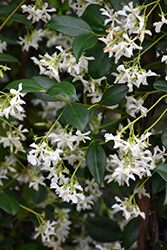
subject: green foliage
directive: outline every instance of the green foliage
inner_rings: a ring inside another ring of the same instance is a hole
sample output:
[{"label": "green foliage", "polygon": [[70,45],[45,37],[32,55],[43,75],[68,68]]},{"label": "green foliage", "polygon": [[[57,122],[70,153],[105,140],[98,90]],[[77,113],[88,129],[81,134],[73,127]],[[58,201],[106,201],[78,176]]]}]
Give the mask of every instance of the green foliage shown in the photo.
[{"label": "green foliage", "polygon": [[5,62],[11,62],[20,63],[17,58],[14,57],[8,54],[2,53],[0,53],[0,61]]},{"label": "green foliage", "polygon": [[[114,9],[114,10],[119,11],[117,10],[123,9],[121,8],[125,5],[128,5],[129,1],[127,0],[119,0],[115,1],[113,0],[109,0],[111,4]],[[138,5],[139,7],[140,3],[139,0],[133,0],[133,6]]]},{"label": "green foliage", "polygon": [[72,49],[73,47],[73,52],[77,62],[78,64],[78,61],[84,51],[91,48],[95,46],[98,40],[98,38],[92,34],[85,34],[83,35],[79,35],[78,38],[77,36],[73,42]]},{"label": "green foliage", "polygon": [[106,31],[106,26],[104,25],[105,17],[106,16],[101,15],[101,11],[100,10],[102,7],[99,5],[93,4],[89,4],[91,5],[88,5],[82,16],[82,19],[88,23],[95,33],[102,34],[106,34],[105,29]]},{"label": "green foliage", "polygon": [[96,60],[89,61],[88,70],[89,73],[92,78],[96,79],[100,78],[105,75],[111,70],[113,63],[113,58],[108,58],[108,55],[103,52],[104,45],[100,43],[98,43],[97,47],[91,51],[91,57],[92,55],[95,59]]},{"label": "green foliage", "polygon": [[125,96],[128,92],[128,87],[125,85],[115,85],[107,89],[104,93],[102,97],[101,104],[102,105],[108,106],[112,106],[120,103]]},{"label": "green foliage", "polygon": [[47,191],[45,187],[40,185],[39,188],[39,190],[37,191],[33,189],[32,193],[32,197],[35,204],[38,204],[42,202],[46,199],[47,195]]},{"label": "green foliage", "polygon": [[166,183],[167,181],[167,164],[165,163],[163,164],[161,164],[157,166],[154,170],[156,172],[165,180]]},{"label": "green foliage", "polygon": [[121,239],[122,235],[121,231],[117,223],[114,221],[106,217],[96,217],[92,218],[88,218],[86,221],[86,229],[90,236],[95,240],[99,242],[113,242]]},{"label": "green foliage", "polygon": [[58,16],[53,18],[47,23],[46,27],[53,29],[60,32],[65,35],[72,37],[75,37],[80,35],[93,33],[92,29],[91,28],[84,20],[71,16]]},{"label": "green foliage", "polygon": [[106,155],[104,149],[100,146],[98,142],[94,141],[89,145],[88,151],[87,149],[86,159],[87,165],[93,177],[100,187],[103,180],[104,173],[106,168]]},{"label": "green foliage", "polygon": [[162,132],[161,137],[162,144],[167,148],[167,126],[165,126]]},{"label": "green foliage", "polygon": [[137,240],[140,230],[141,219],[138,217],[136,218],[135,218],[129,221],[127,225],[125,227],[123,234],[123,243],[125,250],[129,249],[136,240]]},{"label": "green foliage", "polygon": [[83,131],[88,123],[89,117],[89,113],[87,109],[84,105],[80,103],[71,102],[69,103],[68,103],[64,109],[63,116],[64,114],[64,119],[66,120],[67,124],[69,124],[74,127]]},{"label": "green foliage", "polygon": [[66,81],[61,81],[63,82],[57,83],[48,89],[47,92],[48,94],[53,96],[61,93],[65,94],[70,97],[71,97],[78,101],[77,95],[76,94],[76,90],[74,86],[70,83]]},{"label": "green foliage", "polygon": [[8,195],[4,193],[0,193],[0,208],[6,212],[12,215],[16,215],[18,213],[19,209],[19,204],[17,200],[9,195]]},{"label": "green foliage", "polygon": [[9,89],[14,89],[18,90],[18,87],[21,82],[22,84],[22,91],[20,92],[25,93],[39,91],[44,91],[43,87],[38,84],[38,82],[33,81],[35,80],[27,79],[22,79],[20,80],[16,80],[8,84],[5,88],[6,89],[11,90]]},{"label": "green foliage", "polygon": [[163,80],[157,80],[159,81],[155,81],[153,85],[155,89],[156,89],[163,92],[167,92],[167,81]]}]

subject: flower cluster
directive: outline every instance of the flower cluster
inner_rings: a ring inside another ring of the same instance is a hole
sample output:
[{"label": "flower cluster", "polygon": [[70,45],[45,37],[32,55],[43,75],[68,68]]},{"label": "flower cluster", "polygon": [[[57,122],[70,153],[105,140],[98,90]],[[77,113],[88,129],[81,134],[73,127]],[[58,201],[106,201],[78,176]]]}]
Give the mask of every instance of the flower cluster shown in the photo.
[{"label": "flower cluster", "polygon": [[[151,176],[151,172],[156,166],[156,160],[161,159],[162,163],[164,160],[164,153],[158,148],[154,150],[154,154],[152,154],[150,150],[147,149],[149,144],[146,140],[152,133],[147,133],[138,138],[134,135],[127,140],[121,139],[121,133],[119,133],[115,136],[111,134],[105,134],[105,138],[106,142],[113,140],[114,142],[114,148],[117,149],[118,154],[110,155],[108,159],[107,165],[107,169],[109,173],[104,177],[108,182],[115,181],[121,186],[126,183],[129,187],[129,179],[135,180],[137,175],[141,179],[145,177]],[[160,154],[157,153],[159,150]]]},{"label": "flower cluster", "polygon": [[46,1],[43,6],[43,3],[41,7],[42,8],[36,8],[35,4],[34,6],[32,5],[28,5],[28,6],[24,4],[24,5],[21,6],[22,10],[23,13],[28,12],[29,14],[27,18],[28,19],[32,19],[32,23],[38,22],[40,20],[44,21],[46,24],[51,18],[51,16],[46,12],[56,12],[56,9],[54,8],[50,9],[46,9],[48,8],[48,4]]},{"label": "flower cluster", "polygon": [[126,197],[124,201],[123,201],[118,197],[116,195],[115,200],[118,202],[112,206],[113,210],[113,213],[118,213],[116,212],[122,211],[123,213],[123,215],[127,221],[130,219],[137,217],[140,215],[144,220],[145,218],[145,213],[140,211],[140,210],[137,204],[135,204],[135,205],[131,203],[131,199],[130,198],[132,197],[127,198]]},{"label": "flower cluster", "polygon": [[[129,58],[133,55],[133,51],[136,50],[142,50],[143,48],[134,42],[138,39],[142,42],[144,38],[144,34],[146,33],[150,35],[152,33],[148,30],[146,30],[146,23],[145,16],[140,14],[140,12],[141,12],[139,7],[133,7],[133,2],[129,2],[129,4],[123,7],[123,9],[116,12],[117,11],[110,10],[109,8],[103,9],[105,8],[101,8],[102,14],[108,17],[109,18],[105,20],[105,25],[106,25],[111,22],[111,27],[106,30],[108,34],[106,38],[99,38],[99,40],[103,41],[106,45],[104,52],[108,52],[110,57],[114,56],[115,58],[115,63],[117,63],[121,56],[125,56],[125,57]],[[130,36],[136,34],[138,35],[133,38]]]},{"label": "flower cluster", "polygon": [[25,111],[23,107],[20,105],[25,104],[25,101],[24,101],[20,98],[23,97],[27,94],[25,93],[21,93],[22,89],[22,83],[20,83],[18,87],[18,90],[12,89],[10,91],[10,96],[9,94],[5,94],[1,97],[0,106],[0,115],[1,117],[5,116],[8,119],[10,115],[20,120],[23,120],[25,116]]},{"label": "flower cluster", "polygon": [[112,75],[114,75],[116,78],[114,82],[116,84],[122,84],[127,83],[127,85],[129,88],[129,92],[132,92],[133,90],[133,86],[139,88],[141,84],[144,85],[148,85],[147,81],[147,77],[153,76],[157,76],[157,75],[154,71],[153,73],[150,69],[147,73],[145,69],[141,69],[137,66],[138,65],[126,68],[124,68],[126,67],[122,64],[117,67],[117,69],[118,73],[113,72]]},{"label": "flower cluster", "polygon": [[44,36],[43,30],[41,29],[37,30],[34,30],[30,33],[32,34],[28,34],[23,37],[25,38],[19,37],[20,41],[17,42],[22,46],[22,51],[28,51],[30,47],[32,47],[37,50],[39,47],[39,46],[38,42],[41,41]]}]

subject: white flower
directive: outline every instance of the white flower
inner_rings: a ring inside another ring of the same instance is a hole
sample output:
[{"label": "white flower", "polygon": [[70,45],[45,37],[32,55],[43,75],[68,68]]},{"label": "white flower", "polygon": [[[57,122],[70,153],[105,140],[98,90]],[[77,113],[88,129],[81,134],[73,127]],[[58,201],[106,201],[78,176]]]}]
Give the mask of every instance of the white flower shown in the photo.
[{"label": "white flower", "polygon": [[111,207],[113,208],[113,213],[118,213],[116,212],[122,211],[125,218],[127,220],[137,217],[140,215],[144,220],[145,218],[145,213],[140,211],[139,207],[136,205],[138,204],[134,205],[133,205],[130,200],[130,199],[125,197],[125,200],[123,201],[118,197],[116,195],[115,200],[120,204],[115,204]]},{"label": "white flower", "polygon": [[[125,96],[125,97],[127,101],[125,106],[126,108],[126,112],[131,115],[131,116],[136,117],[136,113],[137,115],[140,111],[142,115],[143,114],[147,111],[147,108],[143,107],[142,104],[144,103],[143,99],[139,99],[137,100],[131,96]],[[145,116],[146,118],[147,114],[146,113],[143,117]]]},{"label": "white flower", "polygon": [[[57,195],[63,199],[63,201],[70,202],[70,201],[75,204],[77,204],[80,200],[84,200],[85,198],[84,194],[82,193],[80,193],[84,190],[83,189],[78,183],[68,183],[68,179],[67,178],[67,183],[61,186],[60,186],[56,183],[51,184],[51,185],[50,189],[51,188],[57,189],[55,191]],[[78,190],[82,191],[81,192],[76,191]]]},{"label": "white flower", "polygon": [[2,179],[8,179],[7,175],[8,171],[9,170],[5,167],[2,167],[0,170],[0,186],[4,186],[3,185]]},{"label": "white flower", "polygon": [[163,24],[167,24],[167,18],[166,20],[164,15],[161,16],[161,21],[153,23],[153,24],[155,27],[155,32],[158,33],[159,33]]},{"label": "white flower", "polygon": [[20,41],[17,42],[21,45],[22,45],[22,51],[28,51],[30,47],[32,47],[36,49],[37,50],[39,46],[38,42],[41,41],[44,36],[43,30],[41,29],[39,30],[33,30],[31,34],[25,35],[24,38],[20,37],[19,36]]},{"label": "white flower", "polygon": [[49,220],[47,221],[43,224],[42,224],[38,227],[34,228],[36,229],[34,230],[38,232],[34,235],[34,239],[36,239],[40,234],[42,238],[42,240],[43,244],[44,243],[52,241],[51,240],[51,236],[55,235],[56,237],[55,229],[55,225],[58,224],[54,221],[51,223]]},{"label": "white flower", "polygon": [[161,57],[161,62],[165,62],[166,65],[167,63],[167,55],[163,55],[162,59]]},{"label": "white flower", "polygon": [[56,142],[57,143],[57,147],[60,149],[64,149],[66,147],[70,148],[70,150],[74,150],[74,143],[77,139],[77,136],[70,133],[68,133],[70,134],[66,133],[57,134],[53,132],[47,137],[52,140],[51,141],[51,142],[53,146]]},{"label": "white flower", "polygon": [[121,135],[119,132],[118,135],[114,136],[111,134],[105,134],[106,141],[111,140],[115,141],[114,142],[114,148],[118,148],[117,152],[118,154],[111,155],[110,154],[108,159],[107,160],[107,167],[106,167],[109,173],[105,177],[108,181],[109,182],[114,181],[112,180],[117,181],[120,186],[125,184],[126,183],[128,187],[129,185],[129,181],[130,179],[135,180],[137,175],[140,179],[145,176],[151,176],[151,172],[155,167],[155,161],[151,151],[146,149],[149,145],[145,140],[152,134],[147,132],[144,136],[143,134],[140,139],[134,136],[129,138],[127,141],[121,139]]},{"label": "white flower", "polygon": [[49,4],[45,2],[45,3],[42,7],[42,9],[36,9],[35,6],[30,5],[26,6],[25,4],[21,6],[22,10],[23,13],[28,12],[29,14],[30,15],[26,18],[28,19],[32,19],[32,23],[38,22],[40,19],[44,21],[46,24],[51,18],[51,16],[46,12],[55,12],[56,10],[55,8],[49,9],[47,9],[48,5]]},{"label": "white flower", "polygon": [[39,189],[39,184],[45,186],[47,185],[44,183],[45,178],[42,176],[34,175],[32,176],[31,176],[29,184],[29,187],[33,187],[34,190],[38,191]]},{"label": "white flower", "polygon": [[20,141],[22,139],[18,136],[19,135],[15,133],[10,131],[7,131],[7,137],[0,136],[0,143],[3,143],[3,147],[6,148],[6,147],[10,147],[10,152],[11,150],[12,154],[15,146],[15,150],[14,153],[17,153],[19,151],[25,152],[24,151],[23,147]]},{"label": "white flower", "polygon": [[56,222],[57,222],[55,229],[57,239],[59,244],[60,244],[65,241],[68,236],[70,232],[70,228],[71,222],[69,219],[69,215],[70,209],[66,209],[62,208],[63,209],[56,209],[54,210]]},{"label": "white flower", "polygon": [[0,39],[0,53],[2,53],[4,52],[2,51],[7,49],[7,43],[5,41],[1,41]]},{"label": "white flower", "polygon": [[43,165],[50,166],[52,162],[55,166],[61,159],[59,155],[62,151],[59,149],[54,150],[56,151],[50,150],[50,149],[45,142],[42,142],[41,146],[34,143],[33,143],[29,146],[34,148],[36,149],[32,149],[27,156],[27,161],[33,165],[35,165],[39,166],[43,164]]},{"label": "white flower", "polygon": [[82,134],[80,130],[77,130],[76,133],[77,137],[76,142],[79,144],[80,141],[84,141],[82,142],[86,143],[85,139],[86,140],[91,140],[91,138],[86,135],[88,135],[92,132],[90,131],[86,132]]}]

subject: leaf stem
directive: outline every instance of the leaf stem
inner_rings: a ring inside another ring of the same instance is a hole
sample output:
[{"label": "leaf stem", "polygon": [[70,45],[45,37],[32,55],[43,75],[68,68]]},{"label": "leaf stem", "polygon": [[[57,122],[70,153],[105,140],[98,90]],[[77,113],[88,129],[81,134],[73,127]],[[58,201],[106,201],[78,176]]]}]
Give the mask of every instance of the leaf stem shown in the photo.
[{"label": "leaf stem", "polygon": [[0,32],[2,29],[10,19],[17,11],[26,1],[27,0],[23,0],[12,12],[6,19],[2,24],[0,27]]}]

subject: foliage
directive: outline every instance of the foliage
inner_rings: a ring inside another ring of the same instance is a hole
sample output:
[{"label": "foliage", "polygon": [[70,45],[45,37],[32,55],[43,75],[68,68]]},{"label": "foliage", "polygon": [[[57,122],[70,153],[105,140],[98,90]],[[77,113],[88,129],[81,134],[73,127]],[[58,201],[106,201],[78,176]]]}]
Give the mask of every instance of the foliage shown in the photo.
[{"label": "foliage", "polygon": [[167,2],[158,0],[154,1],[101,0],[97,1],[79,0],[50,0],[44,1],[40,0],[30,1],[11,0],[1,1],[0,8],[0,172],[0,249],[34,250],[38,249],[71,250],[91,250],[166,249],[166,237],[163,236],[166,230],[167,196],[167,128],[166,124],[167,100],[167,54],[166,50],[167,28],[166,10],[167,12]]}]

